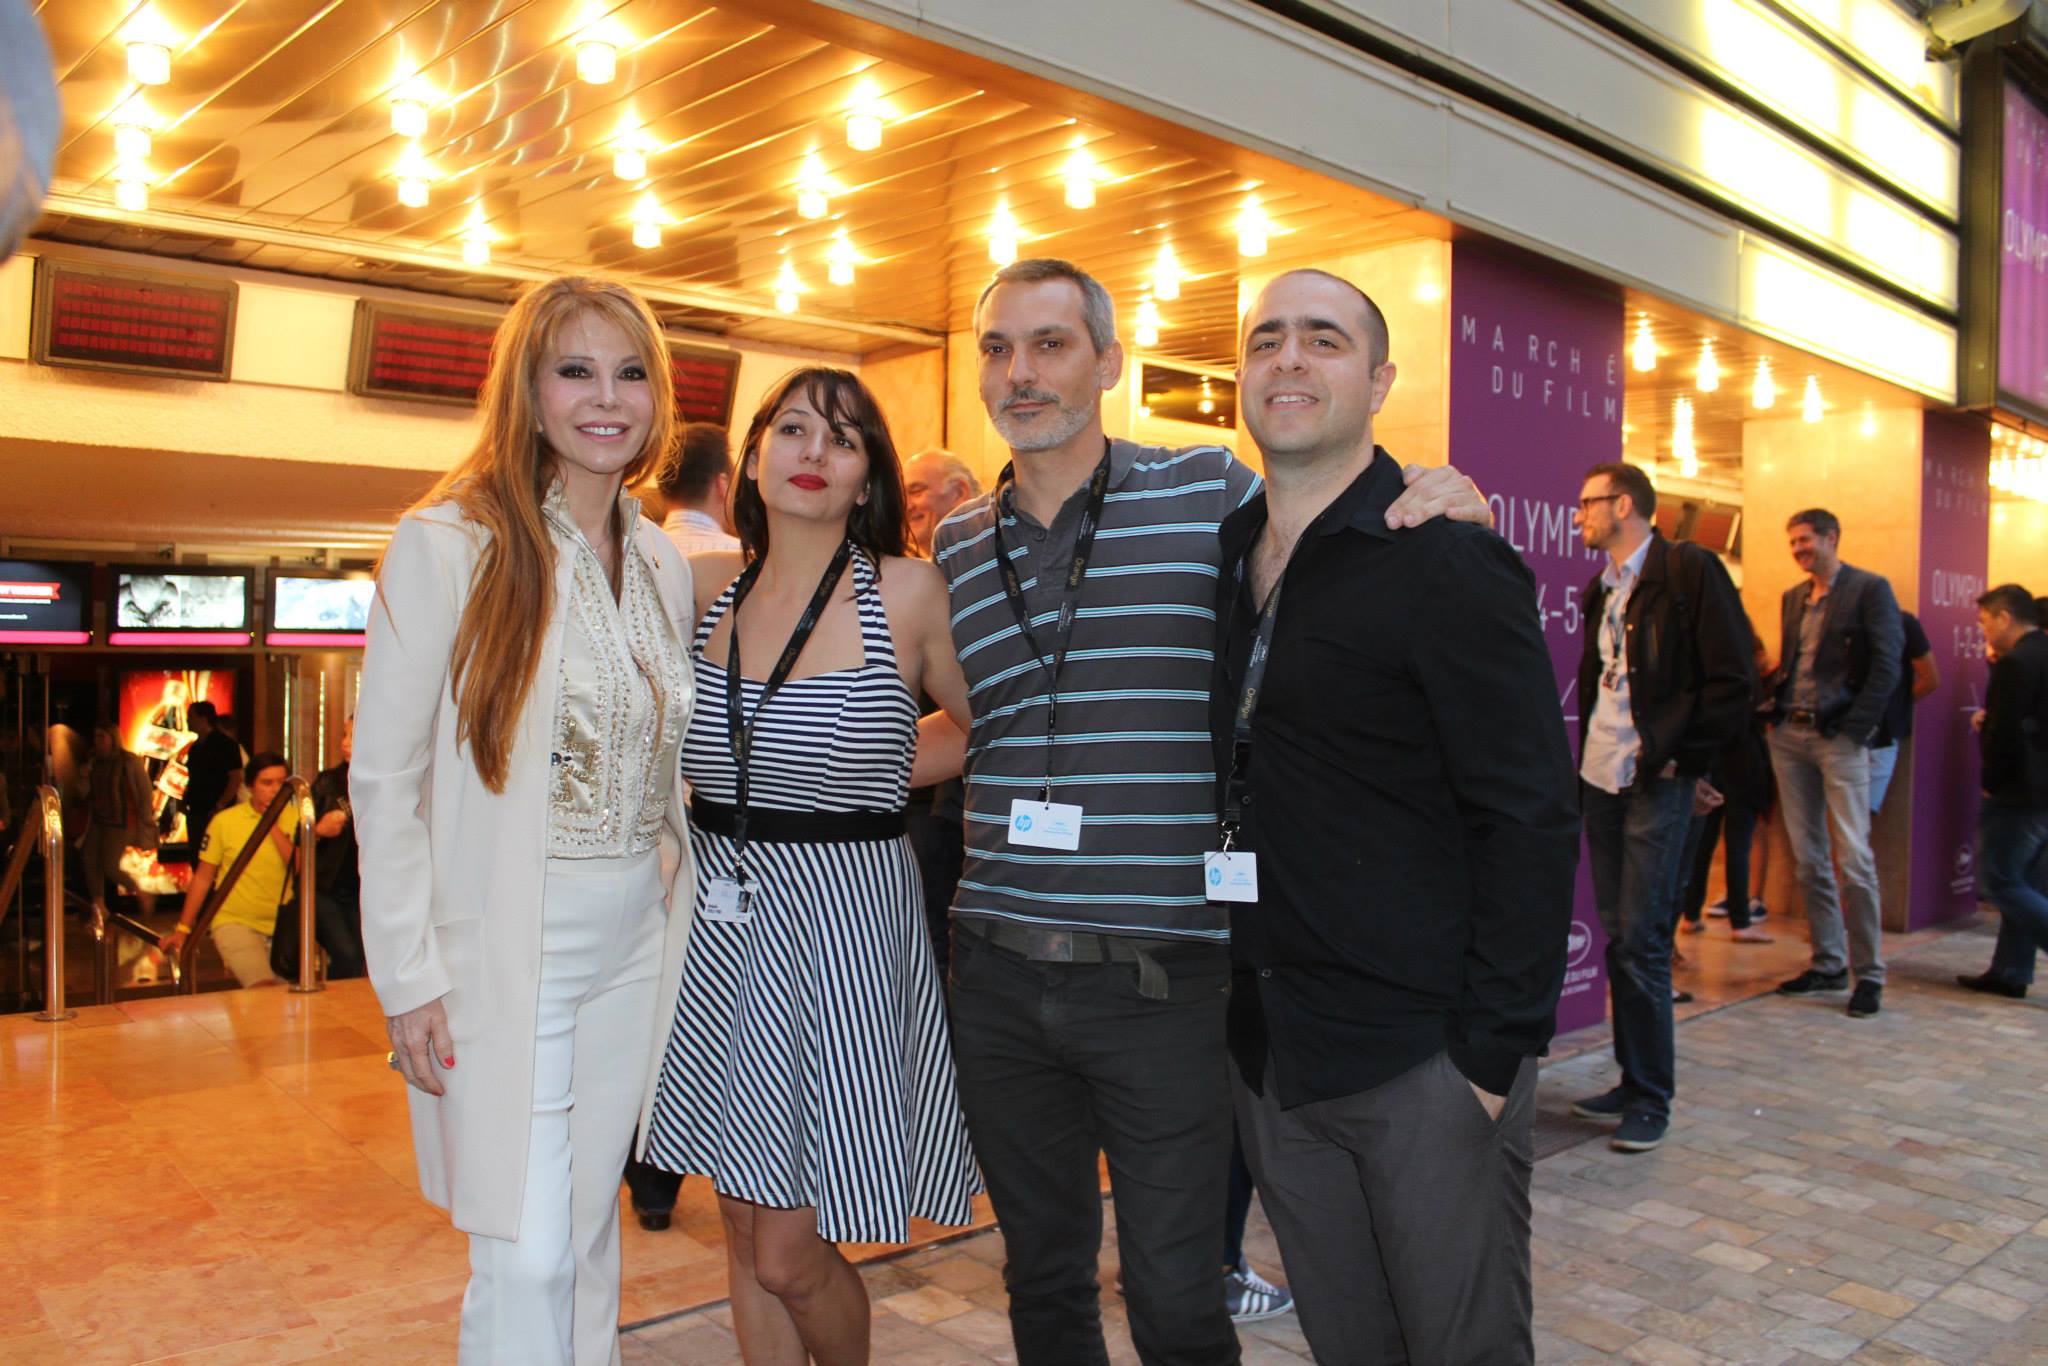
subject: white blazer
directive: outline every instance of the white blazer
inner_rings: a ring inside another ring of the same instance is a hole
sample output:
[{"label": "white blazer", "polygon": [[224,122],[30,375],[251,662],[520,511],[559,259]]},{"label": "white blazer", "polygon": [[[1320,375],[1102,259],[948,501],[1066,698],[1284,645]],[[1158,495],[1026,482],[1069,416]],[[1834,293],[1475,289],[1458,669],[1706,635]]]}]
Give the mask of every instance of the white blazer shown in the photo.
[{"label": "white blazer", "polygon": [[[421,1190],[465,1232],[512,1240],[518,1235],[532,1102],[552,729],[573,560],[565,539],[556,532],[556,584],[538,670],[512,743],[504,792],[490,792],[458,746],[449,657],[485,534],[449,503],[402,517],[385,556],[363,662],[350,782],[360,853],[363,936],[371,983],[387,1016],[444,999],[458,1064],[440,1074],[447,1093],[439,1099],[407,1086]],[[669,915],[641,1109],[643,1135],[675,1010],[695,891],[679,765],[660,848]],[[654,523],[635,517],[631,546],[650,563],[665,612],[686,652],[694,629],[694,596],[688,565]],[[679,699],[686,727],[693,698]]]}]

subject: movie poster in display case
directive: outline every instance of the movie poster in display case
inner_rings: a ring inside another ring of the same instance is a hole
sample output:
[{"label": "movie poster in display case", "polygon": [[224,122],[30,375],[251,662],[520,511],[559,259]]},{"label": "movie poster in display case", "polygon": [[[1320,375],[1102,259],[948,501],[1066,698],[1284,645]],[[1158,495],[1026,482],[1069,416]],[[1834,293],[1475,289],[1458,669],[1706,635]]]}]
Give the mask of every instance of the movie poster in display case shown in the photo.
[{"label": "movie poster in display case", "polygon": [[219,716],[233,716],[238,692],[238,671],[233,669],[126,670],[120,674],[118,720],[122,746],[142,758],[150,781],[160,842],[168,846],[195,843],[199,832],[190,828],[185,805],[186,756],[197,735],[189,720],[190,706],[199,701],[211,702]]}]

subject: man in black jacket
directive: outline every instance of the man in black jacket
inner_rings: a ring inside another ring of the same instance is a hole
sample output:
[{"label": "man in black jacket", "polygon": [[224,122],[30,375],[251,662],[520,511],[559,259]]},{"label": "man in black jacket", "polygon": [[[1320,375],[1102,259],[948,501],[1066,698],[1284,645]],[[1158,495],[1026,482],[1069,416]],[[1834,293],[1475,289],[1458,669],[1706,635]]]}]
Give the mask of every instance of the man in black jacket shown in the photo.
[{"label": "man in black jacket", "polygon": [[1385,514],[1402,489],[1401,468],[1372,442],[1372,418],[1394,380],[1383,315],[1354,285],[1319,271],[1291,271],[1268,283],[1246,318],[1239,374],[1247,423],[1265,458],[1268,487],[1224,520],[1212,723],[1224,826],[1205,867],[1212,901],[1231,908],[1229,1027],[1239,1132],[1294,1286],[1303,1331],[1319,1361],[1508,1366],[1532,1360],[1528,1189],[1536,1059],[1549,1040],[1562,979],[1577,842],[1569,753],[1528,571],[1508,543],[1484,528],[1441,522],[1392,531]]},{"label": "man in black jacket", "polygon": [[1987,644],[1995,656],[1979,738],[1984,798],[1979,815],[1978,881],[1980,894],[2000,911],[2002,923],[1990,969],[1979,976],[1958,978],[1967,989],[2023,998],[2032,979],[2035,949],[2048,946],[2048,899],[2032,876],[2048,852],[2048,637],[2041,629],[2040,605],[2022,586],[2009,584],[1994,588],[1976,600]]},{"label": "man in black jacket", "polygon": [[1695,788],[1721,751],[1748,723],[1753,681],[1749,630],[1736,589],[1717,557],[1697,544],[1667,542],[1651,525],[1657,497],[1648,477],[1634,464],[1596,464],[1585,477],[1575,519],[1587,548],[1606,553],[1609,562],[1587,587],[1578,691],[1581,718],[1580,793],[1597,908],[1608,939],[1606,954],[1619,1085],[1573,1104],[1575,1114],[1618,1124],[1610,1146],[1625,1153],[1651,1150],[1663,1140],[1676,1084],[1670,956]]},{"label": "man in black jacket", "polygon": [[[1904,636],[1897,602],[1888,580],[1840,561],[1840,523],[1832,513],[1817,508],[1795,513],[1787,523],[1789,550],[1809,579],[1785,591],[1781,606],[1781,651],[1772,689],[1777,709],[1770,744],[1782,810],[1811,930],[1811,967],[1778,987],[1780,994],[1799,995],[1844,990],[1852,967],[1857,981],[1847,1012],[1857,1018],[1878,1014],[1884,977],[1879,886],[1869,838],[1871,748],[1903,667]],[[1839,862],[1842,886],[1839,898],[1833,864]]]}]

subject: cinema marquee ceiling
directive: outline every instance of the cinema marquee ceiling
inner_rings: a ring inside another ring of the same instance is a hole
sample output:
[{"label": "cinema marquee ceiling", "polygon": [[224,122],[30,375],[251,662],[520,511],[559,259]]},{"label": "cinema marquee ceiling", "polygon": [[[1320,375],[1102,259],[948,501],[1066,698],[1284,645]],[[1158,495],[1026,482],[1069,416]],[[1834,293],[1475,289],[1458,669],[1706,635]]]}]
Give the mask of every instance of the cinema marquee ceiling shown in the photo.
[{"label": "cinema marquee ceiling", "polygon": [[[1249,206],[1270,225],[1267,267],[1447,230],[1432,216],[1131,115],[947,50],[897,38],[885,59],[829,39],[799,4],[714,6],[683,0],[463,0],[48,0],[39,11],[53,46],[66,118],[45,237],[129,250],[484,299],[508,299],[525,280],[560,271],[599,269],[643,286],[676,325],[761,341],[867,352],[961,329],[991,269],[991,239],[1011,235],[1018,252],[1070,256],[1099,274],[1129,313],[1153,290],[1163,246],[1185,273],[1178,298],[1159,297],[1159,357],[1228,365],[1233,351],[1240,238]],[[850,115],[879,119],[880,146],[855,150]],[[154,55],[135,46],[167,50],[167,80],[139,85]]]}]

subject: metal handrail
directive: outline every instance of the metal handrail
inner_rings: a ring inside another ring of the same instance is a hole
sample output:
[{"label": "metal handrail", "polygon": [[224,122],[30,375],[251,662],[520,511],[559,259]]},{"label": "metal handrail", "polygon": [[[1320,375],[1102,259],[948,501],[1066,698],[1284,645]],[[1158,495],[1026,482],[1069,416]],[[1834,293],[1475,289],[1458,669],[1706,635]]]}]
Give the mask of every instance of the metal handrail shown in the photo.
[{"label": "metal handrail", "polygon": [[268,838],[289,802],[297,804],[300,818],[295,844],[300,925],[299,978],[290,989],[297,994],[324,991],[324,981],[319,978],[316,933],[315,852],[317,836],[310,784],[297,775],[286,778],[277,800],[272,801],[231,865],[210,892],[172,968],[175,987],[180,994],[197,994],[196,958],[201,939],[249,863]]},{"label": "metal handrail", "polygon": [[76,1017],[65,1005],[65,953],[63,824],[60,794],[53,785],[40,785],[31,806],[31,815],[20,833],[4,874],[0,876],[0,921],[4,918],[24,875],[32,847],[39,841],[45,862],[44,909],[45,976],[44,1009],[35,1016],[38,1021],[57,1022]]}]

